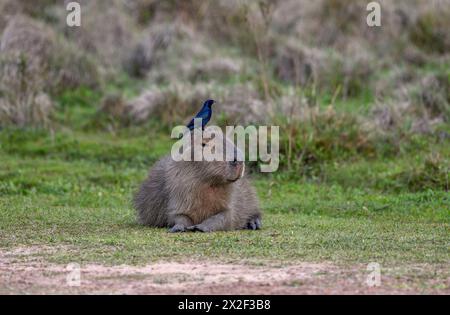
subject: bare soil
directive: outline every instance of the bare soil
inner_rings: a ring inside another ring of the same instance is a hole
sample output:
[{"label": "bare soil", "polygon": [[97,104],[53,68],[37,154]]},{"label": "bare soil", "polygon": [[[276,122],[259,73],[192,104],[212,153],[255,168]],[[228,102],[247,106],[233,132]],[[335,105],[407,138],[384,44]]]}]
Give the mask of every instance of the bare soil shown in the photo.
[{"label": "bare soil", "polygon": [[98,264],[84,264],[80,266],[80,283],[76,284],[76,274],[67,265],[48,263],[45,257],[59,250],[69,250],[65,248],[38,247],[34,246],[9,249],[0,249],[0,294],[262,294],[434,294],[450,294],[450,277],[446,266],[415,265],[381,271],[381,285],[373,287],[367,285],[366,280],[369,273],[365,265],[341,266],[329,263],[315,263],[301,262],[278,265],[271,263],[260,265],[242,263],[225,264],[214,261],[201,261],[187,260],[182,262],[162,261],[142,266],[121,265],[109,266]]}]

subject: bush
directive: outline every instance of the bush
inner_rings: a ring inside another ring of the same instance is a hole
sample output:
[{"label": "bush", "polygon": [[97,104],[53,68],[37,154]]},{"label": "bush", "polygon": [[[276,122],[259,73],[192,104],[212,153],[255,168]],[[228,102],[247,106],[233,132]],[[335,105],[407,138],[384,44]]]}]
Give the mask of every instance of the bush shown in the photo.
[{"label": "bush", "polygon": [[175,25],[166,23],[157,23],[152,24],[143,31],[134,47],[130,50],[124,61],[124,67],[128,74],[137,78],[145,78],[152,67],[163,61],[166,56],[168,47],[177,37],[181,37],[180,30],[176,24]]},{"label": "bush", "polygon": [[[137,37],[136,25],[134,20],[127,14],[125,3],[121,1],[102,1],[88,1],[82,5],[82,22],[80,27],[70,29],[64,26],[64,30],[68,39],[86,53],[93,55],[106,74],[115,74],[123,65],[136,43]],[[65,19],[60,22],[65,24]]]},{"label": "bush", "polygon": [[[270,105],[262,100],[257,90],[251,85],[232,84],[223,86],[216,83],[206,83],[186,84],[176,83],[162,88],[153,87],[145,90],[138,96],[130,100],[125,101],[121,96],[112,98],[112,102],[107,98],[102,106],[103,110],[113,116],[120,116],[123,121],[138,124],[146,122],[151,119],[156,119],[167,126],[171,127],[188,122],[197,112],[201,107],[204,101],[211,98],[218,102],[214,107],[214,115],[212,119],[212,123],[224,125],[247,124],[251,123],[256,124],[267,122],[270,118]],[[122,100],[122,109],[118,110],[118,99]],[[120,115],[114,114],[120,112]]]},{"label": "bush", "polygon": [[429,154],[419,166],[411,167],[409,169],[393,175],[392,179],[396,181],[400,187],[408,187],[409,190],[414,191],[421,191],[429,189],[441,189],[447,191],[450,189],[449,175],[450,171],[450,162],[448,158],[444,158],[438,154]]},{"label": "bush", "polygon": [[0,88],[1,102],[0,121],[2,125],[11,123],[20,126],[25,126],[29,124],[39,124],[45,122],[52,106],[44,92],[46,85],[50,80],[49,70],[51,66],[49,62],[54,47],[55,39],[54,34],[47,28],[41,24],[35,22],[23,17],[17,17],[10,21],[2,34],[0,50],[1,55],[0,66]]},{"label": "bush", "polygon": [[415,95],[418,99],[419,103],[424,107],[428,115],[432,118],[438,117],[442,117],[445,121],[450,122],[450,77],[443,75],[427,75],[421,80],[420,84],[420,88],[419,92]]},{"label": "bush", "polygon": [[1,37],[0,54],[0,93],[2,108],[0,120],[2,124],[11,123],[21,126],[29,124],[39,124],[47,120],[52,104],[49,96],[62,90],[82,85],[94,87],[98,84],[98,73],[95,64],[82,54],[77,53],[70,45],[66,43],[50,28],[42,23],[23,16],[16,16],[10,20]]},{"label": "bush", "polygon": [[450,50],[450,36],[448,31],[450,28],[450,9],[448,5],[437,6],[433,9],[425,10],[419,14],[415,23],[410,32],[410,37],[412,42],[423,50],[433,53],[442,54],[447,54]]},{"label": "bush", "polygon": [[143,123],[151,119],[156,119],[163,124],[169,127],[185,123],[193,115],[197,112],[205,100],[211,97],[211,87],[207,85],[197,85],[193,86],[188,84],[184,85],[180,84],[174,84],[164,88],[151,88],[144,91],[138,96],[128,101],[124,102],[123,109],[122,119],[126,121],[130,121],[134,123]]},{"label": "bush", "polygon": [[280,126],[280,144],[281,166],[291,170],[295,170],[301,172],[307,172],[312,169],[314,165],[329,161],[337,158],[344,159],[356,156],[374,157],[378,153],[376,150],[376,141],[363,126],[357,115],[346,113],[338,113],[330,106],[325,110],[315,107],[307,109],[304,113],[303,119],[299,120],[297,119],[281,118],[277,124]]},{"label": "bush", "polygon": [[343,97],[351,97],[358,96],[370,87],[373,74],[374,60],[371,55],[364,53],[364,48],[360,47],[352,47],[344,56],[324,49],[307,47],[295,41],[291,40],[285,42],[281,41],[277,41],[275,52],[273,59],[275,74],[278,78],[287,83],[304,87],[314,88],[323,93],[333,94],[339,89]]}]

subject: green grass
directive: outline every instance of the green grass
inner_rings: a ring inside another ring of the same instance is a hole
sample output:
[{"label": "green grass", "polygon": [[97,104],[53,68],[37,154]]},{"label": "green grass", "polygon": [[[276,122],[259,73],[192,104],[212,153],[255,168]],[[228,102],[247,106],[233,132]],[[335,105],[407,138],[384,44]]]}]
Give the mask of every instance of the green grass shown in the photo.
[{"label": "green grass", "polygon": [[[164,229],[154,229],[137,225],[130,201],[134,190],[146,174],[150,165],[170,149],[171,142],[166,135],[145,129],[139,130],[125,129],[114,134],[98,131],[77,131],[61,130],[55,133],[39,131],[4,130],[0,131],[0,247],[39,245],[63,245],[69,249],[46,257],[52,262],[84,262],[141,264],[157,260],[196,258],[206,258],[228,261],[242,260],[255,262],[332,261],[339,264],[367,263],[373,261],[385,264],[408,264],[419,263],[444,264],[449,262],[450,222],[450,199],[448,191],[432,188],[415,191],[402,186],[402,181],[391,175],[407,171],[426,157],[428,150],[416,152],[414,160],[407,156],[386,160],[355,159],[350,161],[334,161],[320,166],[327,176],[311,177],[288,176],[284,173],[269,175],[253,175],[264,213],[264,228],[260,231],[241,231],[206,234],[170,234]],[[447,154],[447,146],[430,146],[429,151]]]}]

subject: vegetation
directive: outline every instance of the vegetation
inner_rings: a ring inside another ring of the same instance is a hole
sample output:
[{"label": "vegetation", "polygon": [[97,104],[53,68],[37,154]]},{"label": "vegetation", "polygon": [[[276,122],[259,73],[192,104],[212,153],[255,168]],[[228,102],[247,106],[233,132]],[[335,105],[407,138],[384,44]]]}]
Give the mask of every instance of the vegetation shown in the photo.
[{"label": "vegetation", "polygon": [[[350,263],[376,261],[388,264],[405,263],[445,263],[448,258],[448,233],[450,213],[450,202],[448,192],[448,166],[449,146],[422,142],[420,149],[413,152],[415,159],[410,158],[411,151],[389,158],[352,157],[348,160],[338,156],[310,164],[304,173],[283,172],[269,175],[252,174],[265,212],[264,229],[260,232],[236,232],[205,235],[199,234],[170,235],[163,229],[152,229],[137,225],[130,201],[134,191],[151,164],[170,150],[171,141],[162,128],[155,128],[156,123],[146,127],[121,129],[115,133],[74,127],[54,133],[46,131],[6,129],[1,132],[0,205],[2,216],[0,232],[0,246],[37,245],[51,245],[68,246],[73,249],[47,257],[52,261],[62,262],[77,261],[113,264],[124,263],[143,264],[151,260],[205,257],[230,261],[243,259],[259,263],[263,261],[333,261],[339,263]],[[70,107],[74,111],[61,117],[71,120],[73,126],[80,125],[87,115],[78,108]],[[80,92],[73,100],[81,99],[84,92]]]},{"label": "vegetation", "polygon": [[[0,3],[0,248],[53,245],[68,249],[47,255],[47,261],[116,264],[142,264],[157,260],[183,260],[187,258],[207,258],[212,260],[286,263],[302,261],[348,264],[378,262],[386,266],[419,264],[448,265],[450,230],[450,69],[449,10],[442,1],[381,1],[383,28],[371,29],[365,23],[365,1],[163,1],[82,1],[82,27],[73,30],[65,25],[65,8],[57,1],[50,0],[30,6],[29,1],[7,0]],[[169,152],[173,140],[169,138],[171,127],[187,122],[206,98],[218,100],[213,119],[219,125],[235,124],[280,125],[280,166],[275,174],[260,174],[252,164],[251,171],[265,215],[263,230],[207,234],[187,233],[176,235],[137,225],[131,203],[132,194],[153,163]]]}]

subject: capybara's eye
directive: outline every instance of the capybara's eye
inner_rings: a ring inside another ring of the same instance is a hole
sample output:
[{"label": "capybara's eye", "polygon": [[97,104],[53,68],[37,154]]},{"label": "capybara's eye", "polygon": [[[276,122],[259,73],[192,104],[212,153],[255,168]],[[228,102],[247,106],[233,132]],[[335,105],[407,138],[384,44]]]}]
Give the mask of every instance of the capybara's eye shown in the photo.
[{"label": "capybara's eye", "polygon": [[205,147],[206,145],[206,143],[202,143],[202,147]]}]

